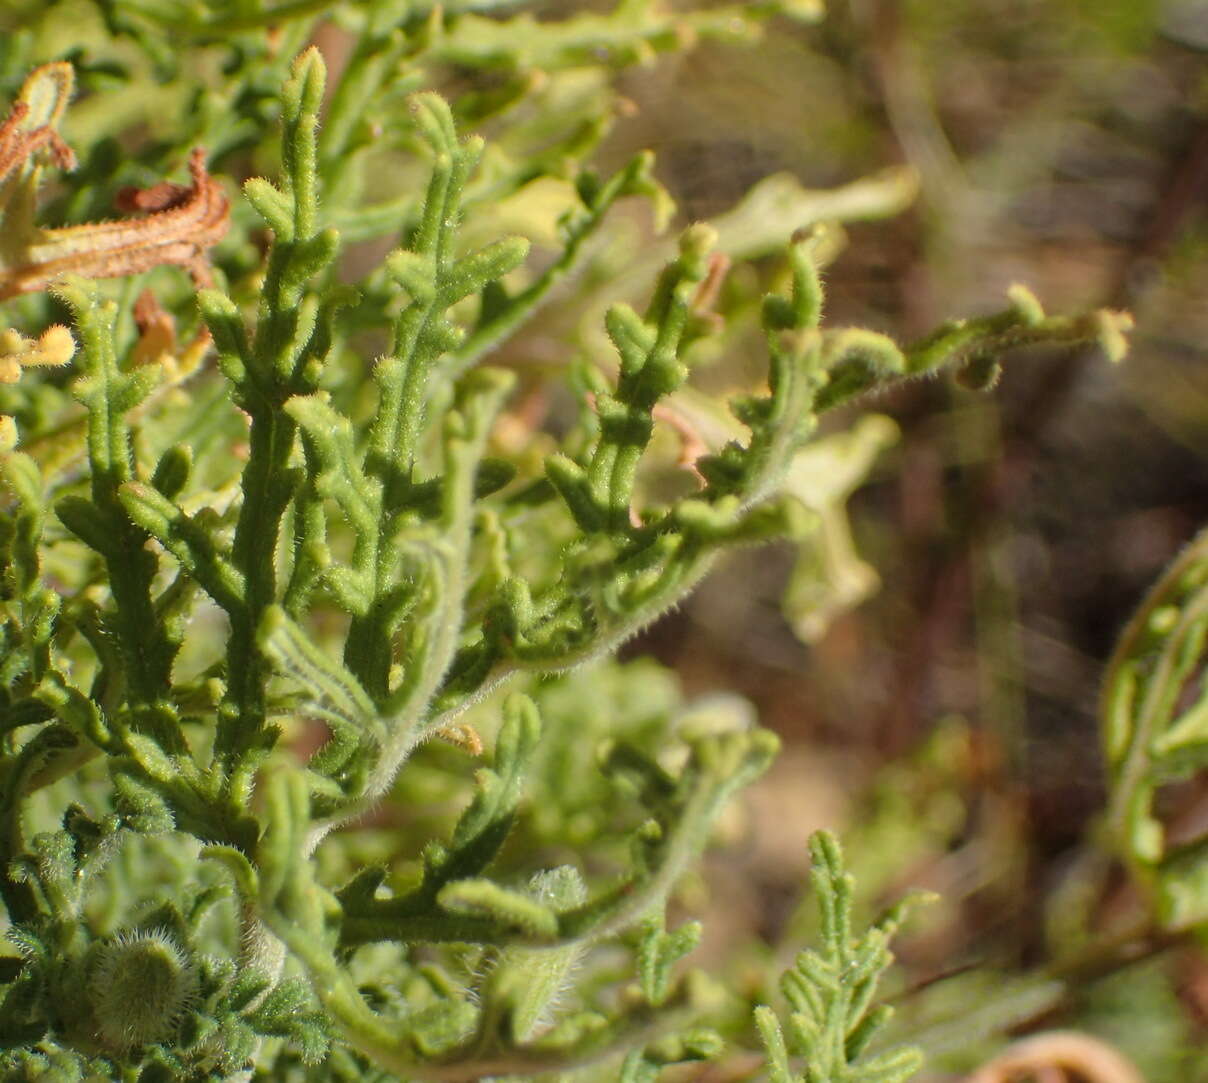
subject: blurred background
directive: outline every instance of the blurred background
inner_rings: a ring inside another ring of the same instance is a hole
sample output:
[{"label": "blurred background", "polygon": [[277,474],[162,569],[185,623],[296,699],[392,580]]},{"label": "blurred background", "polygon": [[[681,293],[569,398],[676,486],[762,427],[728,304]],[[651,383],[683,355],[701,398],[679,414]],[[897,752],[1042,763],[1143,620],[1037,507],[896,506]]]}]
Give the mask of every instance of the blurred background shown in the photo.
[{"label": "blurred background", "polygon": [[[1094,350],[1015,352],[992,394],[969,393],[946,381],[920,381],[829,420],[839,430],[871,409],[893,418],[866,480],[849,499],[851,590],[827,627],[795,635],[780,606],[797,557],[788,546],[733,557],[688,603],[626,648],[627,657],[652,653],[678,671],[690,695],[737,689],[787,742],[779,763],[752,794],[741,842],[713,858],[711,936],[723,939],[753,925],[775,941],[801,895],[808,831],[825,823],[845,831],[855,870],[888,896],[909,883],[942,893],[944,913],[902,949],[915,980],[928,981],[947,961],[1024,969],[1052,946],[1055,903],[1086,885],[1086,842],[1105,798],[1095,710],[1100,680],[1115,637],[1152,580],[1208,518],[1208,3],[1187,0],[831,0],[826,19],[811,29],[776,23],[755,50],[711,42],[620,78],[632,111],[603,147],[606,162],[650,145],[685,220],[721,214],[762,176],[787,169],[809,187],[831,187],[900,163],[917,170],[920,194],[904,214],[847,228],[847,246],[826,271],[828,325],[867,325],[908,341],[945,318],[997,311],[1010,284],[1024,282],[1056,313],[1105,306],[1130,309],[1138,323],[1129,360],[1115,367]],[[1202,954],[1177,952],[1125,977],[1132,989],[1099,982],[1080,1009],[1157,1079],[1195,1079],[1177,1050],[1208,1044],[1208,972]],[[1129,906],[1125,884],[1105,881],[1085,912],[1095,924]],[[1208,793],[1200,780],[1171,796],[1177,815],[1205,827]],[[1140,1005],[1148,981],[1161,1004],[1151,1028]],[[720,359],[706,379],[725,387],[728,360]]]}]

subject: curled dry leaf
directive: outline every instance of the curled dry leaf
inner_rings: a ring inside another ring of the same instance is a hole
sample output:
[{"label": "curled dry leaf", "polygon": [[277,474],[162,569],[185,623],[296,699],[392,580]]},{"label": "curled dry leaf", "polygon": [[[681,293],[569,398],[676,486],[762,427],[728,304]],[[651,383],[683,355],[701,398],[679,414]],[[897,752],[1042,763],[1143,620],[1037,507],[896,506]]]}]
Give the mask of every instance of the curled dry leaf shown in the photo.
[{"label": "curled dry leaf", "polygon": [[154,293],[149,290],[142,290],[133,307],[133,315],[138,332],[138,337],[131,356],[132,365],[157,364],[161,366],[169,383],[174,385],[191,375],[201,364],[212,342],[212,336],[204,323],[188,343],[179,343],[175,318],[161,305]]},{"label": "curled dry leaf", "polygon": [[75,166],[74,154],[55,130],[72,92],[74,78],[71,66],[63,62],[41,66],[28,77],[0,130],[0,300],[45,289],[56,279],[68,272],[92,278],[121,277],[164,265],[180,266],[189,272],[198,287],[212,284],[205,253],[227,233],[231,206],[219,186],[206,170],[204,149],[196,148],[189,157],[190,185],[162,182],[144,190],[128,189],[118,194],[119,209],[144,213],[139,217],[57,228],[40,228],[33,219],[43,156],[65,170]]},{"label": "curled dry leaf", "polygon": [[1084,1083],[1145,1083],[1143,1076],[1124,1055],[1100,1039],[1074,1031],[1052,1031],[1028,1037],[1014,1043],[1001,1054],[984,1065],[968,1078],[966,1083],[1022,1083],[1027,1080],[1037,1083],[1069,1083],[1072,1079]]}]

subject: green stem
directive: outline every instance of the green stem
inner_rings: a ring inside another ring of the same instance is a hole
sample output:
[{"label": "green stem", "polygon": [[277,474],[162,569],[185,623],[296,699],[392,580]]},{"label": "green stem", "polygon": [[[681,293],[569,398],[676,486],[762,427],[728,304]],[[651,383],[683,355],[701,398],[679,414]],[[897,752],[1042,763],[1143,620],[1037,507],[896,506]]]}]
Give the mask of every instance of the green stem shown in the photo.
[{"label": "green stem", "polygon": [[281,409],[268,407],[252,413],[249,459],[242,480],[243,500],[232,549],[232,562],[245,578],[244,604],[230,614],[231,632],[228,644],[228,710],[220,716],[215,749],[229,766],[262,737],[266,719],[266,683],[272,671],[257,644],[256,632],[265,610],[277,600],[276,557],[284,515],[292,493],[285,483],[294,441],[295,423]]}]

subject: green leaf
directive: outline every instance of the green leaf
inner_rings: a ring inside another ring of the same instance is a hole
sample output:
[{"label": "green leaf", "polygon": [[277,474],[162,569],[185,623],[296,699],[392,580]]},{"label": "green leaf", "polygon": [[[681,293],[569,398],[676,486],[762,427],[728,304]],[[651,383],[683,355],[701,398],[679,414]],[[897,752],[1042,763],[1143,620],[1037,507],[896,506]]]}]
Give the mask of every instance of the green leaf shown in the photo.
[{"label": "green leaf", "polygon": [[[483,992],[485,1011],[505,1017],[510,1040],[518,1044],[532,1040],[542,1030],[552,1025],[552,1014],[585,948],[584,944],[571,941],[558,947],[538,948],[512,947],[501,951],[488,975]],[[529,881],[525,894],[546,909],[556,914],[582,904],[587,896],[586,886],[578,870],[570,866],[561,866],[535,875]],[[547,927],[529,924],[525,930],[540,935]],[[441,902],[455,885],[450,885],[441,892]],[[495,917],[515,923],[515,919],[498,913]]]},{"label": "green leaf", "polygon": [[656,921],[651,922],[642,939],[638,957],[639,978],[643,994],[650,1004],[657,1006],[665,1002],[671,990],[671,978],[673,965],[699,945],[703,927],[697,922],[687,922],[671,933],[664,931],[662,917]]},{"label": "green leaf", "polygon": [[292,199],[262,178],[253,177],[244,183],[243,191],[248,200],[280,241],[292,241],[294,228],[294,208]]},{"label": "green leaf", "polygon": [[506,888],[490,880],[481,878],[451,881],[441,888],[437,896],[438,903],[445,909],[459,913],[479,915],[490,918],[504,926],[542,937],[553,937],[558,931],[557,914],[548,907],[524,893]]},{"label": "green leaf", "polygon": [[904,917],[909,899],[857,936],[853,920],[854,879],[846,871],[839,842],[830,832],[818,831],[810,837],[811,877],[820,918],[821,949],[803,951],[781,980],[781,989],[790,1006],[789,1029],[804,1059],[804,1073],[794,1075],[788,1059],[788,1047],[775,1013],[767,1006],[757,1007],[754,1018],[767,1052],[769,1076],[776,1083],[830,1083],[841,1079],[860,1083],[901,1083],[922,1068],[922,1052],[911,1047],[870,1054],[867,1047],[892,1013],[888,1006],[872,1006],[879,980],[892,961],[887,942]]},{"label": "green leaf", "polygon": [[[227,611],[234,610],[242,604],[245,590],[245,578],[233,565],[230,559],[218,549],[212,530],[188,516],[172,501],[152,487],[138,483],[128,483],[119,490],[118,497],[131,520],[162,544],[196,579],[211,597]],[[83,525],[77,506],[71,505],[71,512],[77,524]]]},{"label": "green leaf", "polygon": [[374,704],[355,677],[337,660],[326,653],[278,606],[267,608],[262,618],[258,635],[259,646],[284,675],[288,675],[304,690],[310,710],[337,726],[345,726],[380,742],[384,733]]},{"label": "green leaf", "polygon": [[103,554],[112,552],[116,539],[112,519],[97,507],[91,500],[76,496],[66,496],[55,503],[55,513],[65,527],[96,551]]}]

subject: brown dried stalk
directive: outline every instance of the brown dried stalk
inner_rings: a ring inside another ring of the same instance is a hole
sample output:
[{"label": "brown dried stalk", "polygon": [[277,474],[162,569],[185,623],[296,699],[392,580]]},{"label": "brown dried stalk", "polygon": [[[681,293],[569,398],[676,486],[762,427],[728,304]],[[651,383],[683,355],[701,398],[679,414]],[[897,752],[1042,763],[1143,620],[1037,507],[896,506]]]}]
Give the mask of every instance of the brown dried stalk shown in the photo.
[{"label": "brown dried stalk", "polygon": [[166,264],[185,268],[199,287],[212,284],[205,252],[224,236],[229,226],[230,205],[221,189],[206,170],[204,149],[195,149],[188,160],[192,183],[188,186],[163,182],[146,189],[125,189],[118,196],[119,209],[146,213],[141,217],[51,229],[36,226],[32,220],[37,170],[32,168],[37,153],[45,150],[56,165],[67,170],[75,165],[74,155],[54,129],[75,82],[70,64],[58,63],[37,68],[27,79],[6,120],[0,126],[0,300],[45,289],[56,279],[69,272],[92,278],[122,277]]}]

